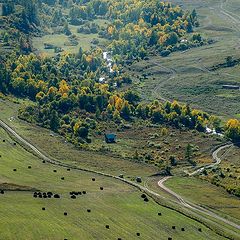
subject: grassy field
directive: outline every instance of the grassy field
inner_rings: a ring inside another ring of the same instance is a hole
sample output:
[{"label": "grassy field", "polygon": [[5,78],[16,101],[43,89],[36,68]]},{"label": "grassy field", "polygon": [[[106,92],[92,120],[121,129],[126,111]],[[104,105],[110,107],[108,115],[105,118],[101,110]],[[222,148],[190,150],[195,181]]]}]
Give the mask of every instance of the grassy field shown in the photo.
[{"label": "grassy field", "polygon": [[[0,148],[1,162],[0,185],[2,189],[4,184],[5,194],[1,195],[1,201],[0,212],[1,216],[0,225],[0,239],[8,240],[9,239],[57,239],[120,239],[168,239],[169,236],[175,239],[222,239],[204,226],[171,210],[162,207],[156,204],[151,200],[145,203],[140,196],[142,194],[133,188],[118,181],[96,175],[74,170],[68,171],[64,168],[62,168],[45,163],[30,153],[26,152],[21,146],[13,144],[13,140],[0,128]],[[33,189],[43,192],[50,191],[61,195],[61,199],[49,198],[33,198]],[[69,191],[86,191],[87,194],[79,196],[75,199],[70,199]],[[176,230],[172,229],[172,226],[176,226]],[[185,231],[180,231],[183,226]],[[99,189],[103,186],[103,192]],[[109,224],[109,230],[105,227]],[[92,181],[93,177],[97,181]],[[88,208],[92,212],[87,212]],[[157,214],[161,212],[161,217]],[[139,238],[136,233],[140,233]],[[67,216],[63,215],[66,211]],[[201,228],[202,232],[197,231]],[[60,179],[64,176],[64,180]]]},{"label": "grassy field", "polygon": [[188,200],[193,203],[199,204],[204,207],[221,215],[228,219],[230,219],[236,222],[240,223],[240,214],[239,198],[229,195],[227,192],[220,188],[212,185],[212,184],[202,180],[194,178],[180,177],[173,177],[167,181],[165,185],[177,193],[184,197],[184,199]]},{"label": "grassy field", "polygon": [[[236,66],[231,68],[220,69],[211,73],[207,69],[216,64],[223,63],[228,55],[238,59],[240,56],[239,50],[240,46],[239,40],[240,32],[239,25],[240,17],[235,15],[239,5],[239,1],[226,1],[222,6],[221,1],[212,0],[203,2],[201,1],[180,1],[174,0],[170,2],[179,4],[185,8],[190,9],[196,8],[199,15],[200,26],[197,30],[206,38],[213,39],[216,43],[186,51],[173,53],[169,57],[165,58],[158,56],[152,56],[149,60],[136,63],[130,68],[130,73],[135,81],[134,87],[146,101],[157,99],[167,99],[171,100],[176,99],[182,102],[187,102],[194,106],[219,116],[225,119],[232,117],[239,118],[240,107],[239,103],[240,99],[240,91],[225,90],[221,88],[223,84],[235,84],[240,85],[240,82],[238,74],[240,70],[240,66]],[[141,76],[141,69],[143,69],[144,73],[151,74],[148,79],[142,80],[139,84],[139,79],[135,76]],[[229,11],[235,11],[232,13],[226,12],[225,8]]]},{"label": "grassy field", "polygon": [[[44,43],[51,44],[55,46],[63,49],[63,52],[76,53],[77,53],[81,46],[84,51],[91,50],[89,49],[95,45],[91,43],[93,39],[98,39],[99,41],[99,45],[106,45],[105,42],[106,40],[102,39],[98,37],[98,34],[90,34],[78,33],[77,30],[80,26],[69,25],[69,28],[72,34],[76,36],[78,43],[76,46],[70,46],[68,45],[69,41],[69,37],[64,34],[51,34],[45,35],[41,37],[37,37],[33,38],[33,46],[37,51],[38,53],[47,55],[48,56],[54,56],[55,54],[53,49],[45,49],[44,47]],[[100,26],[106,26],[106,20],[98,19],[93,22],[97,23]]]}]

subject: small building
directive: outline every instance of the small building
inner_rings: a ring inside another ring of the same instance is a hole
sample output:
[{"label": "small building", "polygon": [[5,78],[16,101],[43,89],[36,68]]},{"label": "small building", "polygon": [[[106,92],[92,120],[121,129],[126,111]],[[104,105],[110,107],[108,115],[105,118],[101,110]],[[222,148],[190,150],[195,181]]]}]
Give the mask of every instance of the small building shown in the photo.
[{"label": "small building", "polygon": [[225,89],[238,90],[240,90],[240,86],[234,85],[223,85],[222,88]]},{"label": "small building", "polygon": [[116,143],[116,134],[112,133],[108,133],[110,134],[105,134],[105,139],[106,143]]}]

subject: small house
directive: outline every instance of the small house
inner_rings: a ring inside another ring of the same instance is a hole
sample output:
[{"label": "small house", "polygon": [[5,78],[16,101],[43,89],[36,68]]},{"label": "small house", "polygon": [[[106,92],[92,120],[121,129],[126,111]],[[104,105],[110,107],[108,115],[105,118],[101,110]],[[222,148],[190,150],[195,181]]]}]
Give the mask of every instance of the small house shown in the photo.
[{"label": "small house", "polygon": [[112,133],[108,133],[110,134],[105,134],[105,139],[106,143],[116,143],[116,134]]}]

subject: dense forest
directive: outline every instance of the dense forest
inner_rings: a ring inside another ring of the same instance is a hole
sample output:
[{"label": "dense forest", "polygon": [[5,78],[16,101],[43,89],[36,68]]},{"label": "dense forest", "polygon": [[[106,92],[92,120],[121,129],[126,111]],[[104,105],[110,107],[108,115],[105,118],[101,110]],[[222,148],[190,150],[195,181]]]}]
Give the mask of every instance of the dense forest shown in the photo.
[{"label": "dense forest", "polygon": [[[65,136],[70,141],[78,145],[85,142],[92,142],[88,134],[103,121],[111,121],[118,124],[141,119],[157,124],[169,124],[177,128],[188,128],[204,132],[207,125],[220,130],[220,120],[199,110],[191,109],[190,106],[181,104],[175,101],[163,103],[156,101],[149,103],[142,103],[139,95],[130,90],[126,90],[132,79],[124,70],[124,64],[146,58],[150,54],[159,54],[165,58],[172,52],[210,43],[193,30],[199,25],[196,11],[186,12],[179,7],[156,0],[147,2],[140,0],[107,1],[103,0],[86,1],[78,0],[72,1],[58,0],[33,0],[25,1],[19,0],[17,1],[2,1],[2,16],[1,20],[4,25],[1,34],[3,45],[13,50],[1,55],[0,70],[0,91],[5,94],[10,93],[19,97],[28,98],[35,103],[20,110],[20,117],[28,121],[36,122]],[[32,36],[44,34],[49,31],[60,32],[75,39],[69,28],[69,24],[79,26],[78,31],[88,33],[92,32],[96,33],[108,43],[104,48],[96,47],[84,52],[82,48],[75,54],[66,53],[56,54],[54,57],[35,55],[31,40]],[[230,120],[226,126],[226,135],[236,142],[240,140],[240,123],[236,120]],[[95,19],[103,19],[107,21],[107,26],[100,26],[92,21]],[[106,60],[106,54],[111,53],[112,59]],[[100,79],[108,79],[102,83]]]}]

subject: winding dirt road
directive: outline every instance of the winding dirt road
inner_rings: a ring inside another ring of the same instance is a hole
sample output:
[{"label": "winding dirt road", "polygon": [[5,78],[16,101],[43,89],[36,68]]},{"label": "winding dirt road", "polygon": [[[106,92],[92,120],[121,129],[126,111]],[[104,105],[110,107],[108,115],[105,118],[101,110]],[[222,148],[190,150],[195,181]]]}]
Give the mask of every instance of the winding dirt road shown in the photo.
[{"label": "winding dirt road", "polygon": [[[177,200],[183,206],[196,211],[207,215],[215,218],[216,219],[220,220],[240,230],[240,225],[239,225],[219,216],[216,214],[204,208],[185,200],[178,194],[173,191],[164,185],[164,184],[167,180],[171,178],[171,176],[167,176],[158,181],[158,186]],[[222,157],[224,157],[230,150],[234,145],[232,144],[227,144],[225,145],[220,147],[214,151],[212,155],[214,162],[214,163],[204,166],[197,170],[192,173],[189,173],[189,176],[192,176],[201,172],[206,169],[211,168],[221,163]],[[224,150],[224,149],[228,148],[228,150],[219,157],[218,155],[220,151]]]},{"label": "winding dirt road", "polygon": [[[208,169],[220,164],[222,159],[231,149],[234,145],[231,143],[232,144],[227,144],[218,148],[212,153],[213,163],[206,165],[198,169],[191,173],[189,173],[185,171],[190,176],[192,176],[198,174],[202,172],[206,169]],[[220,156],[220,157],[218,156],[219,152],[220,152],[225,149],[227,148],[229,149]]]}]

